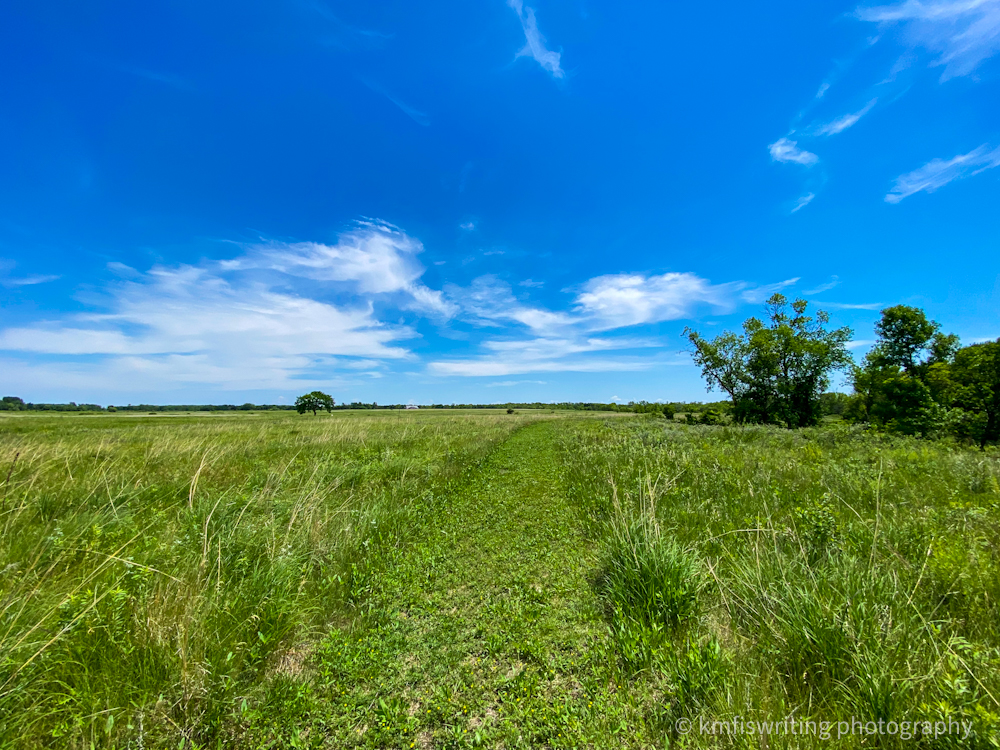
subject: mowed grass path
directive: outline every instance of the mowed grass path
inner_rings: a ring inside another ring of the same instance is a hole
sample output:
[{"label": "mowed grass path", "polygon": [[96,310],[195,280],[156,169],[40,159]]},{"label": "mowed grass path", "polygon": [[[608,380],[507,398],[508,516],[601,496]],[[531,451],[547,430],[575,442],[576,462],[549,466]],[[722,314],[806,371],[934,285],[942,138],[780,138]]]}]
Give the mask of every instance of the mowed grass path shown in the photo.
[{"label": "mowed grass path", "polygon": [[[590,582],[596,564],[594,551],[564,493],[557,444],[561,420],[532,424],[518,431],[478,468],[455,483],[437,505],[438,518],[422,541],[409,549],[379,576],[385,587],[375,593],[369,627],[337,631],[318,649],[311,705],[320,714],[330,711],[320,732],[337,744],[376,747],[456,747],[621,746],[625,737],[637,742],[636,716],[616,688],[606,627]],[[320,738],[310,730],[298,736],[305,745]]]}]

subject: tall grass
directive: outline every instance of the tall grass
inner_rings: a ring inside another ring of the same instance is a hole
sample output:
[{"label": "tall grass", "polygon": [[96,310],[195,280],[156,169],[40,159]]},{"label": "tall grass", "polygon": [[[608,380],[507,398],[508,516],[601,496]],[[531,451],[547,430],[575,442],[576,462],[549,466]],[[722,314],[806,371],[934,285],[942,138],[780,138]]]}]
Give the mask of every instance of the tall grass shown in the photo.
[{"label": "tall grass", "polygon": [[599,571],[598,588],[612,627],[612,632],[624,661],[634,670],[640,670],[650,665],[660,644],[675,633],[681,626],[699,613],[700,596],[708,581],[694,552],[682,547],[672,535],[662,530],[656,514],[655,497],[648,493],[648,502],[627,510],[620,505],[613,483],[613,512],[608,522]]},{"label": "tall grass", "polygon": [[[791,715],[836,721],[845,718],[894,721],[949,717],[974,723],[972,738],[938,737],[933,743],[995,748],[1000,740],[1000,456],[950,444],[879,436],[840,426],[791,432],[772,428],[683,426],[652,420],[580,425],[566,441],[567,482],[583,523],[605,552],[639,587],[613,583],[612,631],[627,617],[648,621],[652,612],[671,612],[659,602],[695,601],[687,628],[665,628],[643,659],[663,686],[663,702],[647,708],[651,723],[697,713],[715,718],[779,719]],[[617,638],[619,657],[630,672],[636,669],[636,639]],[[697,700],[685,697],[685,686],[697,683]],[[699,575],[707,571],[712,586],[701,588]]]},{"label": "tall grass", "polygon": [[0,481],[4,481],[0,524],[0,747],[87,747],[226,746],[226,738],[270,676],[300,670],[317,635],[364,608],[378,582],[377,567],[388,562],[434,503],[434,489],[480,457],[524,420],[507,415],[342,415],[331,416],[157,417],[31,417],[0,420]]}]

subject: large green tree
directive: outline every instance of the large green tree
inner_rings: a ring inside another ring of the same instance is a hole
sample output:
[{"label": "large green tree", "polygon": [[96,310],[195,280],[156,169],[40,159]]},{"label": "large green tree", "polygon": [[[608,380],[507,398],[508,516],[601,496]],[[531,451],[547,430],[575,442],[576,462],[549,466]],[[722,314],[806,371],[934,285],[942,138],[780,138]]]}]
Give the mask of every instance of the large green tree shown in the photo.
[{"label": "large green tree", "polygon": [[296,398],[295,407],[299,414],[303,414],[307,411],[312,411],[315,417],[319,409],[324,409],[330,414],[335,404],[334,399],[329,395],[319,391],[314,391]]},{"label": "large green tree", "polygon": [[996,341],[976,344],[960,349],[955,355],[949,371],[953,385],[954,406],[968,413],[969,417],[965,422],[970,437],[976,440],[982,448],[988,443],[1000,441],[1000,337]]},{"label": "large green tree", "polygon": [[941,334],[939,322],[928,320],[922,309],[903,304],[883,309],[875,328],[878,339],[868,358],[881,366],[892,366],[911,375],[921,375],[932,363],[949,361],[960,346],[959,338],[952,334]]},{"label": "large green tree", "polygon": [[782,294],[774,294],[766,303],[766,321],[753,317],[744,322],[742,333],[725,332],[713,339],[707,339],[687,328],[685,334],[694,348],[693,359],[700,367],[710,389],[717,388],[727,393],[733,402],[733,418],[740,423],[782,424],[792,428],[816,424],[822,415],[820,395],[828,389],[832,372],[848,367],[852,360],[845,346],[852,336],[851,328],[828,329],[829,316],[821,310],[813,316],[807,315],[808,303],[800,298],[791,303]]},{"label": "large green tree", "polygon": [[877,341],[860,366],[854,369],[853,380],[857,400],[851,417],[905,433],[926,433],[936,427],[938,421],[936,405],[946,405],[949,400],[950,385],[947,368],[959,347],[958,336],[941,334],[938,322],[928,320],[922,309],[903,304],[883,309],[876,327]]}]

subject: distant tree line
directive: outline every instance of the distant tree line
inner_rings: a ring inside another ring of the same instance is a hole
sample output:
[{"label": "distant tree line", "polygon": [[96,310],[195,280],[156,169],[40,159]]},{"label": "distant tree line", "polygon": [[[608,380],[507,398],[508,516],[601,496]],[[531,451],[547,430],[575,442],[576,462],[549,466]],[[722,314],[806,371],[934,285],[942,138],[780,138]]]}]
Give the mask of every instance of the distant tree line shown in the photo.
[{"label": "distant tree line", "polygon": [[[420,407],[426,409],[534,409],[667,414],[672,417],[674,413],[698,414],[709,409],[724,412],[729,408],[728,402],[675,402],[667,403],[642,401],[629,403],[570,402],[553,403],[537,402],[515,402],[484,404],[436,404]],[[27,402],[18,397],[6,396],[0,402],[0,411],[113,412],[221,412],[244,411],[295,411],[298,407],[293,404],[261,404],[245,403],[241,405],[225,404],[169,404],[165,405],[149,404],[109,405],[67,403],[63,404],[38,404]],[[407,408],[407,404],[383,404],[355,401],[350,403],[330,404],[329,411],[352,410],[402,410]],[[327,411],[327,405],[321,405],[317,407]]]},{"label": "distant tree line", "polygon": [[74,402],[63,404],[36,403],[26,402],[21,398],[13,396],[5,396],[0,401],[0,411],[56,411],[67,412],[90,411],[103,411],[104,407],[94,404],[78,404]]}]

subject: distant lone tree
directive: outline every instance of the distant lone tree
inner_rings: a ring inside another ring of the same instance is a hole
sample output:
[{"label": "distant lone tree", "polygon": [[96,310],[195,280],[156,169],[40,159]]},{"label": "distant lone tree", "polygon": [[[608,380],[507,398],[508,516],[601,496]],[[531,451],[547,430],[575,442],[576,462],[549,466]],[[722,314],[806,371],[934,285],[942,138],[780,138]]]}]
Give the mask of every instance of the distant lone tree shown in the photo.
[{"label": "distant lone tree", "polygon": [[295,406],[299,414],[303,414],[310,410],[315,416],[320,409],[325,409],[328,413],[332,412],[335,402],[333,398],[327,394],[319,391],[315,391],[301,396],[296,399]]},{"label": "distant lone tree", "polygon": [[793,428],[816,424],[822,415],[821,396],[828,388],[832,371],[846,368],[852,362],[846,346],[853,334],[849,327],[827,330],[828,314],[819,310],[814,317],[806,315],[807,301],[799,299],[790,304],[782,294],[776,294],[766,301],[767,322],[751,317],[743,323],[743,333],[725,332],[710,341],[688,327],[684,333],[694,348],[693,356],[710,388],[720,388],[732,398],[734,422],[743,423],[781,424]]}]

